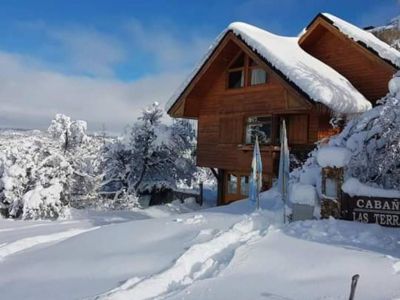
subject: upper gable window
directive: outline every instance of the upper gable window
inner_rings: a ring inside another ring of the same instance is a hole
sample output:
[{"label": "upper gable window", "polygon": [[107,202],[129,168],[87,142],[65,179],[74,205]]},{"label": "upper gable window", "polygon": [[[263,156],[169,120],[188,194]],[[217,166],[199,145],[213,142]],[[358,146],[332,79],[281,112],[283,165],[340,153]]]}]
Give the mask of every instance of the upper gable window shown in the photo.
[{"label": "upper gable window", "polygon": [[228,88],[232,89],[236,88],[240,88],[244,86],[244,76],[245,58],[243,53],[242,52],[233,62],[230,66],[229,68],[228,75]]},{"label": "upper gable window", "polygon": [[232,62],[229,66],[227,74],[227,87],[230,89],[235,89],[244,87],[248,86],[252,86],[264,84],[267,82],[267,74],[265,70],[259,66],[250,58],[243,53],[240,53]]},{"label": "upper gable window", "polygon": [[251,78],[250,85],[254,85],[265,84],[267,78],[265,70],[264,70],[260,68],[255,68],[251,69]]},{"label": "upper gable window", "polygon": [[267,80],[267,75],[266,71],[256,64],[253,60],[249,59],[250,60],[249,64],[250,80],[250,85],[252,86],[254,85],[265,84]]},{"label": "upper gable window", "polygon": [[239,71],[229,71],[228,84],[229,89],[240,88],[244,86],[244,72],[241,70],[237,70]]}]

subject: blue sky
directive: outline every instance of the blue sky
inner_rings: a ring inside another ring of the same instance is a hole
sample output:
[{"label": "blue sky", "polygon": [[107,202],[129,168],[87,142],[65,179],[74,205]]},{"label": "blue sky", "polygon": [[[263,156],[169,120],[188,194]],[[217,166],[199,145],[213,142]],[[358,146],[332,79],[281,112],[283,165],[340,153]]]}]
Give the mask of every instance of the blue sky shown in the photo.
[{"label": "blue sky", "polygon": [[59,112],[87,120],[92,129],[97,129],[104,123],[112,131],[120,131],[126,123],[133,122],[142,107],[156,100],[164,104],[169,96],[205,52],[212,40],[232,21],[244,21],[282,35],[297,35],[318,12],[324,11],[332,13],[359,26],[384,24],[391,18],[400,14],[400,2],[393,0],[284,0],[204,1],[153,0],[141,1],[115,0],[111,1],[99,0],[44,0],[40,1],[2,0],[0,7],[0,126],[45,128],[54,113]]}]

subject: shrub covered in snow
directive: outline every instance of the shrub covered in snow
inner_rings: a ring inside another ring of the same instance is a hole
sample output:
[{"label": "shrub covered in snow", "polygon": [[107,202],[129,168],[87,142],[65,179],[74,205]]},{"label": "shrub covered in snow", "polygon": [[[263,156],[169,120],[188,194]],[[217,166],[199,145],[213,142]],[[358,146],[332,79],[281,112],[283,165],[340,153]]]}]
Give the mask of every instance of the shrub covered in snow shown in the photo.
[{"label": "shrub covered in snow", "polygon": [[102,177],[101,163],[102,155],[100,155],[104,143],[101,139],[86,136],[86,121],[71,121],[69,117],[62,115],[57,115],[49,128],[48,133],[44,132],[5,133],[0,136],[0,206],[3,215],[16,218],[20,217],[25,219],[36,218],[55,218],[67,215],[69,206],[75,199],[88,198],[96,188],[96,184]]},{"label": "shrub covered in snow", "polygon": [[70,178],[73,171],[65,160],[58,152],[55,147],[51,147],[51,140],[44,136],[37,136],[26,136],[14,138],[8,138],[6,143],[1,143],[0,150],[0,201],[2,204],[4,214],[13,217],[33,218],[38,217],[56,217],[63,212],[62,207],[68,202],[64,192],[70,184]]}]

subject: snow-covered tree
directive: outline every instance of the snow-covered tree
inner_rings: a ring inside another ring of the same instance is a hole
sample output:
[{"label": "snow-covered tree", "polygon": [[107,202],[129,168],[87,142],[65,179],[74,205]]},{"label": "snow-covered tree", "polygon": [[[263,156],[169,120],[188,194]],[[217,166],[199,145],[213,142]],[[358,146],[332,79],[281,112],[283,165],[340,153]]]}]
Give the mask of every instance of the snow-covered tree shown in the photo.
[{"label": "snow-covered tree", "polygon": [[7,144],[4,144],[1,150],[0,163],[2,171],[0,175],[0,202],[6,215],[11,217],[34,218],[56,218],[65,213],[64,207],[69,201],[68,190],[72,173],[72,169],[65,159],[51,143],[51,140],[43,136],[36,135],[32,136],[14,139],[10,139]]},{"label": "snow-covered tree", "polygon": [[49,126],[48,131],[54,139],[58,140],[61,144],[61,146],[64,150],[68,150],[79,146],[86,140],[87,136],[86,132],[87,130],[87,123],[81,120],[71,121],[71,118],[65,115],[61,114],[57,114]]},{"label": "snow-covered tree", "polygon": [[33,132],[5,137],[5,142],[0,143],[0,209],[3,214],[10,217],[35,218],[55,218],[66,215],[70,205],[80,207],[85,205],[86,201],[97,199],[103,178],[103,156],[104,143],[103,138],[91,137],[86,134],[86,121],[73,121],[65,115],[57,115],[51,124],[47,133]]},{"label": "snow-covered tree", "polygon": [[341,133],[329,139],[328,145],[322,145],[310,153],[309,159],[304,163],[302,167],[292,172],[291,175],[293,181],[313,185],[320,191],[321,168],[317,161],[317,157],[320,150],[327,146],[331,146],[335,147],[341,151],[346,150],[350,153],[348,162],[345,166],[345,178],[353,177],[366,184],[386,189],[400,189],[400,72],[394,76],[389,83],[389,93],[379,101],[377,106],[354,118],[348,122]]},{"label": "snow-covered tree", "polygon": [[178,184],[190,185],[196,170],[193,157],[194,131],[190,123],[183,121],[177,121],[168,125],[161,122],[163,112],[156,103],[144,110],[142,115],[129,131],[124,139],[106,139],[105,137],[88,135],[86,122],[72,120],[67,116],[58,114],[52,122],[47,132],[23,134],[8,138],[6,142],[0,144],[0,212],[7,216],[17,218],[55,218],[66,215],[70,206],[78,208],[92,206],[113,209],[128,209],[138,206],[138,195],[160,189],[173,188]]},{"label": "snow-covered tree", "polygon": [[131,126],[127,135],[124,141],[119,141],[111,147],[109,154],[107,173],[107,182],[115,187],[117,187],[127,195],[132,195],[159,190],[166,188],[175,188],[178,182],[183,181],[190,184],[196,170],[193,157],[193,149],[195,133],[190,123],[182,120],[176,121],[171,125],[161,123],[163,112],[158,103],[154,103],[143,111],[137,122]]},{"label": "snow-covered tree", "polygon": [[384,188],[391,188],[400,189],[400,71],[389,83],[389,93],[379,101],[379,105],[350,121],[341,134],[331,140],[331,144],[348,148],[353,153],[347,169],[348,174],[359,179],[360,181],[374,183]]}]

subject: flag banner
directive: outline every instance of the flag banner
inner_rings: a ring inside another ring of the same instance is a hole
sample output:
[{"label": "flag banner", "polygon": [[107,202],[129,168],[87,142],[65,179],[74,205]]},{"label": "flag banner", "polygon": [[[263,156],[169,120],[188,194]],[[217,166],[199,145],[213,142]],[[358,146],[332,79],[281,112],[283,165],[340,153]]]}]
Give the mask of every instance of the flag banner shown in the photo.
[{"label": "flag banner", "polygon": [[288,197],[289,175],[289,166],[290,162],[287,135],[286,124],[284,119],[281,126],[280,137],[280,154],[279,167],[278,190],[282,194],[282,199],[284,203],[284,222],[286,222],[286,206],[288,203]]},{"label": "flag banner", "polygon": [[250,181],[249,192],[249,199],[250,203],[258,209],[259,207],[259,195],[262,185],[262,163],[259,145],[258,138],[257,136],[256,138],[253,153],[253,158],[252,160]]}]

